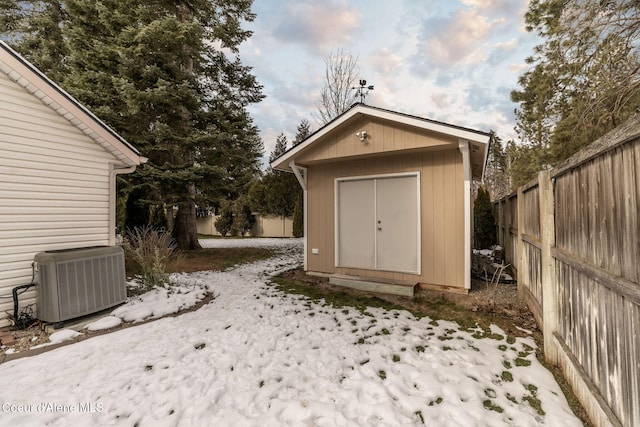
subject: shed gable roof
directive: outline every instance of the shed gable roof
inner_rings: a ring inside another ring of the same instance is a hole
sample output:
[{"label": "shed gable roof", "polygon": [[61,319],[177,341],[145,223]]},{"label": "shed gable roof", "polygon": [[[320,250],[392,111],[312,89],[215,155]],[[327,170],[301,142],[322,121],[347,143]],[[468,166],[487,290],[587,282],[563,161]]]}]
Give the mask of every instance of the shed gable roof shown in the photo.
[{"label": "shed gable roof", "polygon": [[146,162],[146,158],[142,157],[137,149],[130,144],[70,95],[4,42],[0,39],[0,71],[4,72],[10,79],[14,81],[55,111],[109,152],[125,166],[136,166]]},{"label": "shed gable roof", "polygon": [[433,135],[439,135],[442,141],[450,140],[456,150],[458,147],[457,140],[469,140],[472,174],[474,178],[481,180],[492,134],[455,125],[370,106],[358,103],[345,112],[315,132],[302,142],[290,149],[272,162],[271,166],[275,169],[290,171],[290,162],[306,157],[311,152],[316,151],[332,137],[350,124],[356,122],[363,117],[394,124],[398,124],[408,128],[412,128],[422,133],[428,132]]}]

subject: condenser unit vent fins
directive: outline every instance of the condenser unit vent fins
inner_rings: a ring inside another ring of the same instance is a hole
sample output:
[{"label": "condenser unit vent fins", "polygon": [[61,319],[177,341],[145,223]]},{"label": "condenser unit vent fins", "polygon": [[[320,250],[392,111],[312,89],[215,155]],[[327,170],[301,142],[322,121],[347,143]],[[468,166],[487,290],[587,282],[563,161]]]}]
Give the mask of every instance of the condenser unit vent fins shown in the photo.
[{"label": "condenser unit vent fins", "polygon": [[39,283],[37,289],[37,318],[46,322],[59,322],[97,312],[124,302],[126,298],[126,291],[124,257],[122,248],[118,246],[100,246],[94,247],[42,252],[35,255],[35,260],[39,273]]}]

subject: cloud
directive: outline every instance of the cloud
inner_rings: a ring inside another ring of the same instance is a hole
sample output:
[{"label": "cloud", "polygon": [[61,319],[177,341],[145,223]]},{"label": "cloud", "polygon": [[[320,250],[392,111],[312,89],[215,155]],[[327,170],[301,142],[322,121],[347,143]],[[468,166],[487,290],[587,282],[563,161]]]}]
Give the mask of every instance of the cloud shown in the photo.
[{"label": "cloud", "polygon": [[509,64],[508,69],[512,74],[521,75],[529,69],[531,68],[531,66],[525,62],[520,62],[522,63]]},{"label": "cloud", "polygon": [[505,42],[501,42],[494,45],[494,48],[499,50],[508,51],[514,51],[517,47],[518,43],[516,38],[512,38],[511,40]]},{"label": "cloud", "polygon": [[305,1],[307,2],[291,1],[282,5],[279,13],[280,18],[273,31],[274,37],[282,42],[303,44],[314,50],[326,51],[347,43],[351,40],[351,32],[358,27],[360,15],[358,11],[352,7],[332,1],[323,2]]},{"label": "cloud", "polygon": [[467,6],[469,6],[475,8],[486,8],[491,6],[491,4],[496,3],[495,1],[491,0],[461,0],[461,3]]},{"label": "cloud", "polygon": [[495,44],[489,48],[489,54],[488,58],[487,63],[492,66],[496,66],[512,56],[511,55],[516,51],[518,46],[518,42],[515,38],[505,42],[500,42]]},{"label": "cloud", "polygon": [[375,83],[375,87],[380,96],[388,96],[400,83],[402,72],[404,66],[402,58],[391,50],[387,48],[380,48],[371,53],[366,60],[366,66],[369,71],[369,79],[373,79],[369,83]]},{"label": "cloud", "polygon": [[509,16],[513,17],[516,16],[520,17],[524,15],[524,13],[528,6],[528,1],[516,0],[460,0],[462,4],[473,9],[476,9],[484,13],[495,14],[503,16]]},{"label": "cloud", "polygon": [[[419,50],[429,58],[429,62],[441,65],[453,65],[458,64],[471,65],[482,61],[485,57],[483,43],[489,38],[492,30],[500,20],[496,19],[492,20],[486,16],[480,14],[478,10],[472,10],[461,9],[449,18],[445,25],[436,25],[437,32],[422,42]],[[425,23],[427,33],[432,32],[427,23]]]},{"label": "cloud", "polygon": [[383,76],[387,76],[396,73],[398,69],[402,66],[402,59],[397,55],[391,51],[387,48],[382,48],[375,51],[370,57],[369,62],[372,67],[377,70],[379,74]]},{"label": "cloud", "polygon": [[437,92],[430,95],[430,99],[437,108],[445,111],[451,109],[455,102],[455,98],[454,94],[447,92]]},{"label": "cloud", "polygon": [[[519,47],[519,40],[513,39],[513,29],[521,26],[523,16],[526,10],[526,3],[521,0],[459,0],[461,6],[440,14],[423,19],[415,45],[414,52],[410,59],[413,73],[420,76],[442,72],[449,73],[453,68],[486,66],[494,66],[503,62]],[[508,34],[510,38],[504,38]]]}]

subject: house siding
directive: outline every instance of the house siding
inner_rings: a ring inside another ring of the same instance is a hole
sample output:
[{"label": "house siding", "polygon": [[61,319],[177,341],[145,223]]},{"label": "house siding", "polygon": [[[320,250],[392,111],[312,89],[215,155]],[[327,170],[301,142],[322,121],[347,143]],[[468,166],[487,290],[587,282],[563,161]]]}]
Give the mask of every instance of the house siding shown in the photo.
[{"label": "house siding", "polygon": [[[109,194],[112,165],[120,162],[83,132],[4,74],[0,72],[0,201],[0,296],[10,296],[13,287],[31,282],[32,266],[34,254],[40,251],[109,244],[110,231],[108,226],[110,211]],[[20,307],[35,302],[35,291],[31,289],[20,297]],[[0,313],[13,310],[12,299],[0,299]],[[1,316],[0,327],[8,324],[7,318]]]},{"label": "house siding", "polygon": [[[451,149],[440,151],[424,151],[362,159],[325,162],[309,165],[308,176],[308,237],[307,270],[312,272],[382,278],[401,281],[412,281],[431,285],[464,288],[464,180],[462,156],[458,149]],[[421,200],[421,255],[422,271],[420,275],[385,271],[335,267],[335,190],[334,183],[336,178],[389,174],[399,172],[420,172]],[[380,129],[385,138],[389,137],[384,130]],[[313,254],[312,249],[318,249],[319,254]],[[399,141],[393,143],[396,148]]]}]

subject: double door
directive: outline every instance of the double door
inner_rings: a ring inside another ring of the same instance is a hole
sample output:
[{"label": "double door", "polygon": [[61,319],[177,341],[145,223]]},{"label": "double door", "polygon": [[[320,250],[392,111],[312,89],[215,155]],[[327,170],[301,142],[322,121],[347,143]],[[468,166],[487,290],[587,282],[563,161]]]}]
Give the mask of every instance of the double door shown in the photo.
[{"label": "double door", "polygon": [[336,184],[336,266],[343,267],[402,272],[420,274],[420,216],[419,173],[412,173],[388,175],[373,177],[337,179]]}]

